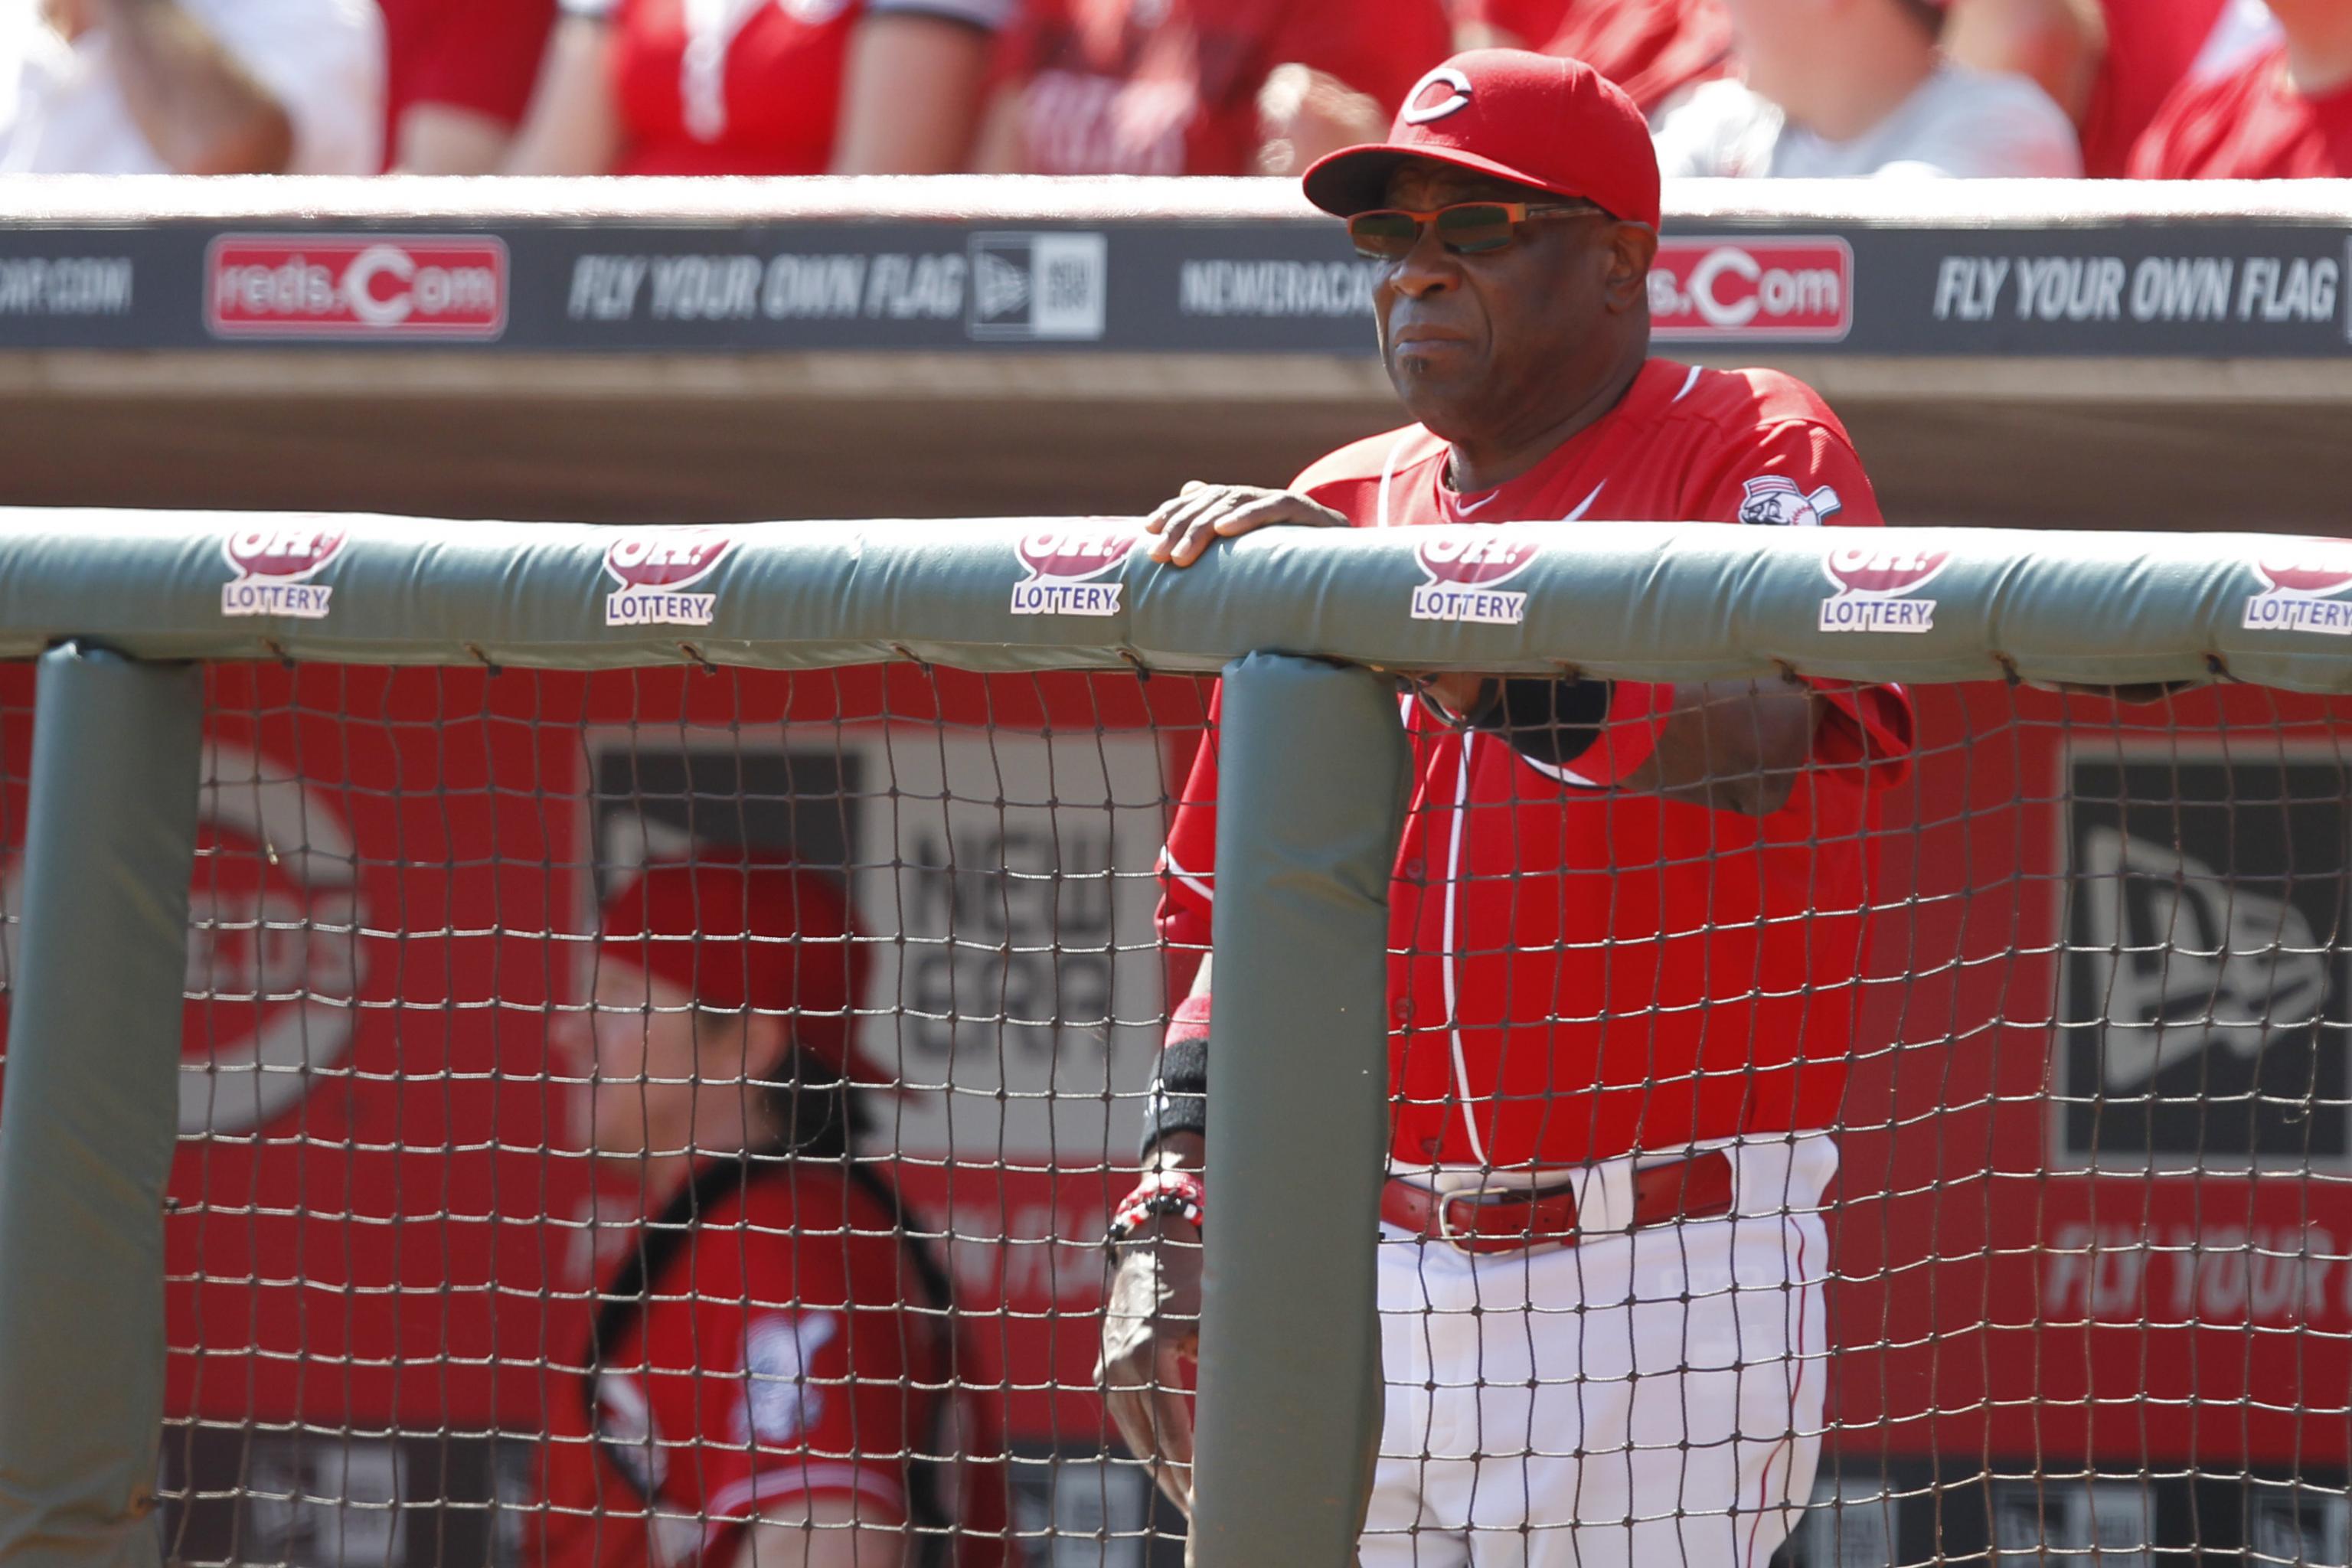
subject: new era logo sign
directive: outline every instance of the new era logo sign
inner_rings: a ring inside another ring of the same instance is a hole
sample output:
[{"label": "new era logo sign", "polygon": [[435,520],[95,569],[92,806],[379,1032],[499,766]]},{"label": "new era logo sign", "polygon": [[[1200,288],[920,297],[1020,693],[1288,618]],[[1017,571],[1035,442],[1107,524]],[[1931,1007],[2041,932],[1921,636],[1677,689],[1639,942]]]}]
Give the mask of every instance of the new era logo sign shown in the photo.
[{"label": "new era logo sign", "polygon": [[979,233],[970,241],[972,281],[969,300],[968,332],[977,341],[1097,341],[1104,335],[1108,275],[1106,237],[1098,232]]},{"label": "new era logo sign", "polygon": [[2352,978],[2342,946],[2352,825],[2336,758],[2244,746],[2199,754],[2174,744],[2117,750],[2110,743],[2070,757],[2064,834],[2068,875],[2053,1105],[2058,1161],[2072,1167],[2244,1169],[2267,1163],[2303,1169],[2352,1160],[2352,1066],[2342,1043],[2352,1026]]}]

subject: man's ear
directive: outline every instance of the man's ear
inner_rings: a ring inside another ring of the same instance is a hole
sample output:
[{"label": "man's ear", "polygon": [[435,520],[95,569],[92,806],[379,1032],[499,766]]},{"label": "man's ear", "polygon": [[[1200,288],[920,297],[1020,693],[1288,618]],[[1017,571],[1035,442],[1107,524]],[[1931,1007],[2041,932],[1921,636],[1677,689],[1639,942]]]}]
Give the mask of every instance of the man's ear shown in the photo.
[{"label": "man's ear", "polygon": [[1627,313],[1646,303],[1649,274],[1660,243],[1656,232],[1644,225],[1621,221],[1613,226],[1609,246],[1609,268],[1604,283],[1604,296],[1612,313]]}]

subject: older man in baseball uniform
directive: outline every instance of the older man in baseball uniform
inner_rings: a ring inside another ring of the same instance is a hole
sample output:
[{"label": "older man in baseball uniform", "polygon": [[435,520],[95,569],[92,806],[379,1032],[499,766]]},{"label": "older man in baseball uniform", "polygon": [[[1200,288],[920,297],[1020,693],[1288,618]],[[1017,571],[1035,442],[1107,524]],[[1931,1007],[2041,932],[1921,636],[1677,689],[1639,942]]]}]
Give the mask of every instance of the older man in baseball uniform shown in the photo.
[{"label": "older man in baseball uniform", "polygon": [[[1912,719],[1901,690],[1821,681],[1659,684],[1444,675],[1404,699],[1417,781],[1391,889],[1391,1150],[1379,1271],[1388,1400],[1362,1563],[1392,1565],[1761,1565],[1809,1498],[1822,1429],[1828,1247],[1822,1221],[1868,918],[1875,800],[1906,766]],[[1648,287],[1660,219],[1660,175],[1642,116],[1626,96],[1578,61],[1476,50],[1434,69],[1404,104],[1387,143],[1342,151],[1310,170],[1305,189],[1380,266],[1373,295],[1386,367],[1414,424],[1328,455],[1285,490],[1194,484],[1153,515],[1157,557],[1182,567],[1221,540],[1268,525],[1388,527],[1510,521],[1580,530],[1620,520],[1712,520],[1727,525],[1873,528],[1881,521],[1868,481],[1841,424],[1810,388],[1776,372],[1705,370],[1650,357]],[[1199,1303],[1199,1237],[1218,1199],[1202,1184],[1209,1061],[1281,1042],[1216,1037],[1206,966],[1168,1034],[1139,1184],[1112,1226],[1119,1259],[1105,1329],[1104,1383],[1123,1433],[1186,1501],[1192,1440],[1184,1388]],[[1218,787],[1213,731],[1196,760],[1166,847],[1162,929],[1175,948],[1209,945]]]}]

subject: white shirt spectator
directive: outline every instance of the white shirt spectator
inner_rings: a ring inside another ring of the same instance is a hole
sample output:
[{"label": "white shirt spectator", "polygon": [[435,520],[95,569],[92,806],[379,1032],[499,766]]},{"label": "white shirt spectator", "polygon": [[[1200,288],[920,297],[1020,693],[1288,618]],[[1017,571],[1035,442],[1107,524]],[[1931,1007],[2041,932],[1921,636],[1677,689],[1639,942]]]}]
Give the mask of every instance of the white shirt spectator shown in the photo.
[{"label": "white shirt spectator", "polygon": [[1735,79],[1702,84],[1661,111],[1654,136],[1663,173],[1668,176],[1823,178],[1909,175],[2074,178],[2083,172],[2076,133],[2063,110],[2026,78],[1975,71],[1948,63],[1938,68],[1909,98],[1862,136],[1832,142],[1788,122],[1782,110]]},{"label": "white shirt spectator", "polygon": [[[380,169],[384,77],[383,24],[373,0],[175,0],[282,108],[292,129],[292,152],[286,174],[368,174]],[[0,173],[153,174],[173,172],[143,135],[123,95],[102,26],[69,41],[44,16],[38,0],[0,0]]]},{"label": "white shirt spectator", "polygon": [[2263,0],[2227,0],[2189,73],[2189,79],[2201,82],[2219,79],[2234,72],[2241,65],[2275,44],[2282,36],[2278,22]]}]

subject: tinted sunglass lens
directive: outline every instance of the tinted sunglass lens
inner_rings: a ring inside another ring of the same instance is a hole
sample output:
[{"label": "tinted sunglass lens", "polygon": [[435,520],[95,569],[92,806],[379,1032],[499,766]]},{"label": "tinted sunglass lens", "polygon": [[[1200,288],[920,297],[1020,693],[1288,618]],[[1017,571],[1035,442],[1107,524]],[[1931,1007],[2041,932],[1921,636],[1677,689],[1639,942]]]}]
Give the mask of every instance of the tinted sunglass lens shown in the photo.
[{"label": "tinted sunglass lens", "polygon": [[1410,215],[1400,211],[1383,209],[1358,214],[1349,221],[1349,234],[1357,250],[1365,257],[1397,259],[1410,252],[1419,237],[1419,222]]},{"label": "tinted sunglass lens", "polygon": [[1443,209],[1437,216],[1436,224],[1441,241],[1449,250],[1464,254],[1476,254],[1498,250],[1509,243],[1514,233],[1508,211],[1500,205],[1483,204],[1465,204]]}]

